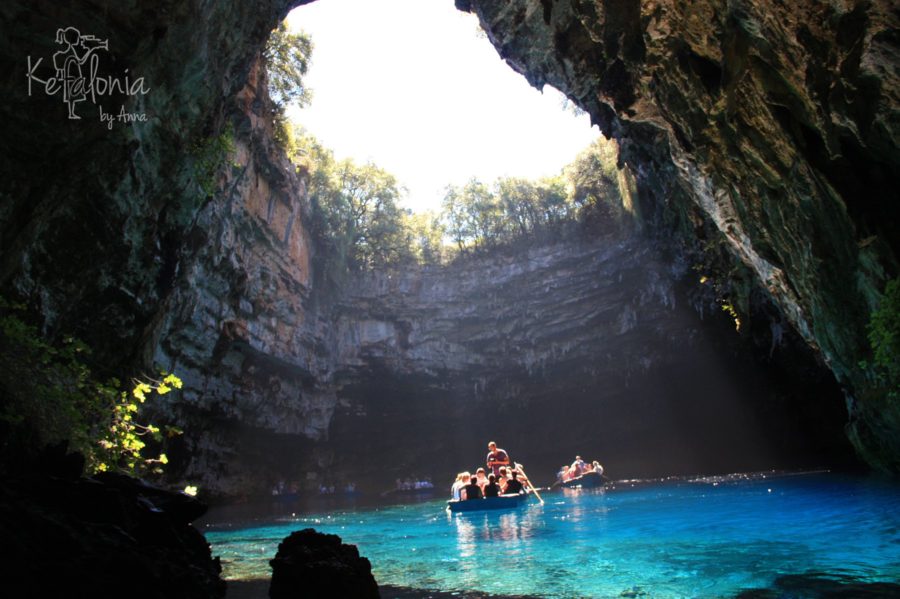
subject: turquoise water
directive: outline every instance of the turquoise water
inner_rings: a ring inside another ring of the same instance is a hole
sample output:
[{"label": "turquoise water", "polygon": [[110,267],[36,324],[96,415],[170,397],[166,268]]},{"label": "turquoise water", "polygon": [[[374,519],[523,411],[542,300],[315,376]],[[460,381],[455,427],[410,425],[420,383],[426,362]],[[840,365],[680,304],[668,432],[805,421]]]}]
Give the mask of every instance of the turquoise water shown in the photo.
[{"label": "turquoise water", "polygon": [[[536,500],[517,510],[494,513],[447,514],[443,499],[419,504],[297,516],[254,528],[206,531],[215,555],[221,556],[226,578],[267,577],[278,543],[292,531],[308,527],[339,535],[371,560],[378,583],[417,588],[560,597],[730,597],[748,589],[771,588],[781,576],[798,575],[847,583],[895,583],[900,581],[900,488],[895,484],[828,474],[787,475],[743,475],[641,484],[621,483],[602,491],[569,491],[545,494],[542,506]],[[900,587],[882,585],[877,589],[894,597]],[[780,596],[814,596],[801,593]]]}]

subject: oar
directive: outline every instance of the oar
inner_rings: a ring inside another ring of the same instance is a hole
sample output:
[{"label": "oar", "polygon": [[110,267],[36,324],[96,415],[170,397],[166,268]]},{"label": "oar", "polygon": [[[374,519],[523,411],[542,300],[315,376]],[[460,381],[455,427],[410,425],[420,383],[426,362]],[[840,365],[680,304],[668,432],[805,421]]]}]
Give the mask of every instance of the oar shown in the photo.
[{"label": "oar", "polygon": [[539,494],[536,487],[531,483],[526,474],[521,464],[516,463],[516,467],[526,482],[531,488],[534,493],[539,500],[541,504],[545,504],[543,500]]}]

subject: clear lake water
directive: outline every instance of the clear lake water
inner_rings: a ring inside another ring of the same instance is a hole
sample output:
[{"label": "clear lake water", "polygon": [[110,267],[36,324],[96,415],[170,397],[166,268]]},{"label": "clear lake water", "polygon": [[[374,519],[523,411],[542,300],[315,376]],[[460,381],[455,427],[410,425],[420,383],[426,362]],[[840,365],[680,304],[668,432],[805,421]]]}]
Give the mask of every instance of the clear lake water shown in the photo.
[{"label": "clear lake water", "polygon": [[535,500],[514,510],[452,514],[446,512],[444,498],[410,504],[283,515],[265,523],[218,522],[204,531],[229,580],[269,577],[268,560],[274,556],[279,542],[292,531],[310,527],[339,536],[371,560],[378,584],[433,590],[560,598],[583,597],[743,597],[900,596],[900,486],[895,482],[825,473],[785,475],[772,473],[654,481],[620,481],[602,490],[568,490],[543,493],[544,505]]}]

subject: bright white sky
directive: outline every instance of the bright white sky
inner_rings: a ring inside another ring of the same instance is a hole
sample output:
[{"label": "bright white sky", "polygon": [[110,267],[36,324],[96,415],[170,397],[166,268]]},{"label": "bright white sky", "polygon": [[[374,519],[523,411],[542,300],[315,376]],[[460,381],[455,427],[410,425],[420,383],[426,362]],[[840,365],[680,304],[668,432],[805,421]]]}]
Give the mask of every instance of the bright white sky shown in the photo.
[{"label": "bright white sky", "polygon": [[313,92],[312,105],[302,110],[290,109],[289,114],[341,158],[351,157],[360,163],[371,161],[395,175],[410,192],[405,204],[416,211],[439,208],[446,184],[462,185],[473,176],[489,183],[501,176],[538,177],[556,174],[600,134],[585,115],[577,116],[562,108],[563,96],[548,86],[542,94],[504,63],[479,28],[476,17],[457,11],[452,0],[320,0],[293,10],[288,17],[291,29],[302,29],[311,35],[315,47],[307,81]]}]

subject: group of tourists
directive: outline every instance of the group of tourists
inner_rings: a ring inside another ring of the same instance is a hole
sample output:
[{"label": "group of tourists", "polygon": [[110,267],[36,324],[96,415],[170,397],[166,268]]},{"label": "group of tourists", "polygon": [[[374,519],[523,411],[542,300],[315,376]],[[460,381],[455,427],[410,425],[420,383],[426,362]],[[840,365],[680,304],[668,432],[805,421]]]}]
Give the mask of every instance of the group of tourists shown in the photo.
[{"label": "group of tourists", "polygon": [[505,450],[498,448],[495,442],[491,441],[488,445],[489,452],[486,459],[486,468],[479,467],[473,476],[469,471],[459,473],[451,488],[452,499],[457,501],[479,499],[527,492],[529,486],[527,480],[517,467],[511,464],[510,458]]},{"label": "group of tourists", "polygon": [[405,479],[396,479],[395,484],[395,490],[400,491],[414,491],[429,490],[435,488],[429,476],[422,479],[408,477]]},{"label": "group of tourists", "polygon": [[602,476],[604,471],[602,466],[596,460],[589,464],[582,459],[580,455],[575,458],[571,465],[563,465],[557,474],[557,482],[562,483],[582,476],[585,474],[596,473]]}]

